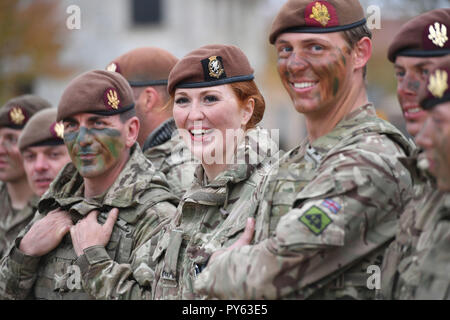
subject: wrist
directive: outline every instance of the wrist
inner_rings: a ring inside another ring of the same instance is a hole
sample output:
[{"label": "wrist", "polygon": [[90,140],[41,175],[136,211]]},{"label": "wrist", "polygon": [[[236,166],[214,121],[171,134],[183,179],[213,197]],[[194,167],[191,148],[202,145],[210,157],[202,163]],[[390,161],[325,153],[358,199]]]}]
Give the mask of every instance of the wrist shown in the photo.
[{"label": "wrist", "polygon": [[26,238],[24,242],[24,237],[19,243],[18,249],[24,254],[29,256],[33,256],[36,257],[40,256],[33,248],[33,247],[32,243],[31,245],[26,242]]}]

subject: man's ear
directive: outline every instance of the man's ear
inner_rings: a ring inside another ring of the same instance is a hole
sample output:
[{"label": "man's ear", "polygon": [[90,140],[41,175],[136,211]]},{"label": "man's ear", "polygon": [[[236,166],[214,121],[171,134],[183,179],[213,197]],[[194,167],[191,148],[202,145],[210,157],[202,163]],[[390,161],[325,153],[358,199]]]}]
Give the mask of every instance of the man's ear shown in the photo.
[{"label": "man's ear", "polygon": [[139,119],[135,116],[134,116],[127,120],[126,125],[126,147],[131,148],[137,140],[138,134],[139,134],[140,124]]},{"label": "man's ear", "polygon": [[367,37],[364,37],[358,41],[355,45],[353,50],[354,66],[354,70],[361,69],[365,67],[368,62],[371,56],[372,52],[372,43],[371,39]]},{"label": "man's ear", "polygon": [[144,102],[143,107],[143,111],[147,113],[152,111],[153,107],[155,107],[160,99],[159,93],[158,92],[155,88],[151,87],[146,87],[141,94],[143,95]]}]

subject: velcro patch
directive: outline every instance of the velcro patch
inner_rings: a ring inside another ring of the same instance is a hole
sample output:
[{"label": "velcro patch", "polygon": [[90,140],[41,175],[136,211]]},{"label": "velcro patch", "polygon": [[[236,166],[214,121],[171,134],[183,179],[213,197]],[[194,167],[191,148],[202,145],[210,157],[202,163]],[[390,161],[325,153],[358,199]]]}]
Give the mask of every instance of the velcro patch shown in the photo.
[{"label": "velcro patch", "polygon": [[323,206],[329,209],[329,210],[335,214],[336,214],[340,211],[341,207],[336,201],[330,199],[326,199],[322,202],[322,206]]},{"label": "velcro patch", "polygon": [[315,235],[319,235],[325,230],[327,226],[334,221],[322,210],[316,206],[311,206],[298,220],[308,227]]}]

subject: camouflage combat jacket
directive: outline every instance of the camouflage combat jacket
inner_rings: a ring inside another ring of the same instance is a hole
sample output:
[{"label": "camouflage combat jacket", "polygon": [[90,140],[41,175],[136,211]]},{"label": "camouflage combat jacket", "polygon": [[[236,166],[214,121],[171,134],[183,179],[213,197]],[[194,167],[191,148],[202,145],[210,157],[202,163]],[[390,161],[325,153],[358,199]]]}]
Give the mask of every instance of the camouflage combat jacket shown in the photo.
[{"label": "camouflage combat jacket", "polygon": [[[397,158],[409,154],[413,146],[396,128],[376,116],[373,106],[369,104],[350,113],[330,132],[310,144],[306,141],[283,156],[270,174],[262,189],[263,194],[257,214],[254,244],[226,252],[210,263],[195,281],[195,288],[208,297],[231,299],[304,299],[375,298],[375,291],[368,288],[368,266],[373,265],[379,269],[383,252],[395,234],[397,215],[405,205],[404,196],[411,192],[411,176]],[[377,282],[369,282],[376,289]]]},{"label": "camouflage combat jacket", "polygon": [[14,241],[22,229],[25,228],[32,219],[37,209],[37,205],[39,198],[38,196],[33,196],[25,207],[21,210],[14,210],[11,205],[9,195],[5,183],[0,182],[0,259],[6,253],[8,248]]},{"label": "camouflage combat jacket", "polygon": [[177,210],[177,216],[173,223],[165,227],[166,231],[160,239],[152,258],[157,262],[156,279],[154,286],[154,299],[196,299],[200,298],[193,290],[193,280],[202,269],[213,252],[221,248],[230,246],[241,234],[245,228],[247,218],[254,216],[258,201],[256,197],[255,188],[268,171],[270,164],[274,162],[277,156],[278,147],[270,138],[266,130],[257,128],[248,131],[245,140],[237,150],[237,158],[245,161],[232,163],[212,181],[208,183],[202,165],[197,168],[193,185],[184,196]]},{"label": "camouflage combat jacket", "polygon": [[177,198],[170,192],[164,176],[156,172],[149,161],[144,157],[140,148],[135,143],[130,158],[114,183],[102,196],[87,199],[83,198],[84,188],[84,181],[71,162],[64,167],[38,204],[39,213],[33,221],[42,218],[50,211],[56,208],[62,208],[68,211],[75,223],[93,210],[100,210],[99,221],[104,222],[110,209],[115,207],[119,209],[119,215],[107,247],[99,246],[88,247],[81,256],[77,258],[71,240],[70,232],[65,236],[56,249],[41,257],[34,257],[23,254],[19,249],[20,240],[31,225],[18,237],[8,256],[3,259],[0,268],[1,297],[8,299],[34,298],[39,299],[91,299],[95,298],[116,299],[138,299],[147,298],[145,288],[150,285],[146,258],[140,253],[148,251],[142,247],[153,236],[175,215],[176,207],[169,200],[177,204]]},{"label": "camouflage combat jacket", "polygon": [[193,182],[195,170],[199,163],[199,161],[192,156],[190,151],[182,139],[177,133],[171,139],[161,144],[145,150],[144,155],[152,162],[155,167],[155,170],[164,173],[171,189],[174,194],[181,198]]},{"label": "camouflage combat jacket", "polygon": [[430,234],[427,251],[423,253],[422,262],[419,267],[420,278],[418,286],[416,290],[415,299],[420,300],[430,299],[437,300],[443,299],[450,300],[450,193],[445,193],[439,203],[435,203],[433,208],[435,218],[430,226],[431,236]]},{"label": "camouflage combat jacket", "polygon": [[385,253],[382,266],[381,289],[383,299],[414,299],[416,289],[419,283],[420,276],[419,267],[423,260],[423,256],[430,245],[430,237],[433,232],[434,219],[436,219],[436,211],[445,194],[437,189],[434,181],[427,172],[419,169],[417,165],[420,158],[424,157],[424,153],[420,153],[409,159],[399,159],[407,166],[414,180],[414,194],[412,198],[408,203],[404,211],[400,216],[395,239],[389,246]]}]

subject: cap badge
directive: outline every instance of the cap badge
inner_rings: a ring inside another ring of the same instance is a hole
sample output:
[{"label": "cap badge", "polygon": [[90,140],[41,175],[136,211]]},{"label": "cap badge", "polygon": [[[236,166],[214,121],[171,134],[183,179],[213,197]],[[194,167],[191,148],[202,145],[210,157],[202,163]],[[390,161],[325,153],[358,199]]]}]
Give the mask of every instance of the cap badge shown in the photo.
[{"label": "cap badge", "polygon": [[113,88],[110,88],[106,90],[104,94],[105,101],[108,108],[108,106],[116,110],[118,109],[120,102],[117,91]]},{"label": "cap badge", "polygon": [[109,64],[106,68],[107,71],[116,72],[117,70],[117,64],[113,62]]},{"label": "cap badge", "polygon": [[444,70],[436,70],[435,74],[430,75],[429,86],[428,84],[428,89],[433,95],[434,96],[438,98],[442,98],[444,94],[444,93],[448,88],[448,75],[446,71]]},{"label": "cap badge", "polygon": [[9,115],[12,122],[16,125],[21,125],[24,123],[25,117],[25,116],[21,107],[14,107],[9,111]]},{"label": "cap badge", "polygon": [[433,43],[433,44],[442,48],[447,41],[448,41],[446,25],[435,22],[434,25],[435,26],[431,25],[429,27],[429,33],[428,37]]},{"label": "cap badge", "polygon": [[325,5],[318,2],[316,2],[314,6],[313,8],[312,6],[312,12],[309,17],[319,22],[324,28],[326,26],[331,18],[328,10],[326,6]]},{"label": "cap badge", "polygon": [[59,122],[54,125],[54,130],[56,134],[56,136],[62,139],[64,139],[64,126],[62,122]]},{"label": "cap badge", "polygon": [[208,67],[209,73],[210,76],[218,79],[223,74],[224,70],[220,61],[217,57],[218,56],[210,56],[209,59]]}]

